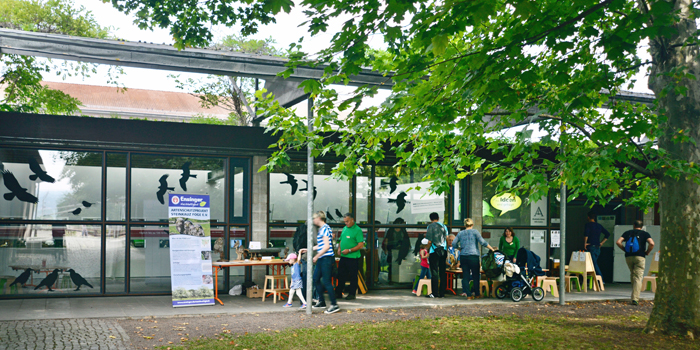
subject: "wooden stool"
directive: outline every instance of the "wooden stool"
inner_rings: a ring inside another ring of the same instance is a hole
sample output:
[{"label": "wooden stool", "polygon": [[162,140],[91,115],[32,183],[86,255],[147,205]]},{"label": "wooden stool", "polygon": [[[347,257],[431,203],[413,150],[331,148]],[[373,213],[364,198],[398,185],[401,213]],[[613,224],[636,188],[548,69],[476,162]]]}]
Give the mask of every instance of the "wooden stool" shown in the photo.
[{"label": "wooden stool", "polygon": [[547,278],[540,281],[543,283],[539,286],[544,289],[544,294],[546,297],[547,291],[551,289],[551,293],[554,297],[558,297],[559,296],[558,289],[556,281],[556,279],[552,278]]},{"label": "wooden stool", "polygon": [[[268,293],[273,295],[273,303],[276,303],[277,299],[284,300],[282,296],[283,293],[288,293],[289,289],[288,280],[286,275],[266,275],[265,278],[262,301],[264,302],[266,297]],[[276,284],[283,281],[284,288],[277,288]],[[267,286],[269,281],[269,287]]]},{"label": "wooden stool", "polygon": [[536,285],[532,287],[540,286],[541,288],[542,284],[541,286],[542,281],[547,280],[545,279],[550,279],[550,277],[544,276],[536,276]]},{"label": "wooden stool", "polygon": [[423,286],[427,287],[427,295],[428,295],[432,294],[431,281],[431,279],[424,278],[419,280],[418,283],[416,290],[416,296],[421,296],[422,294]]},{"label": "wooden stool", "polygon": [[[571,292],[572,288],[572,283],[576,282],[575,283],[576,285],[576,289],[580,292],[581,292],[581,285],[579,280],[577,276],[566,275],[565,278],[566,292]],[[557,284],[560,278],[556,276]]]},{"label": "wooden stool", "polygon": [[594,288],[594,290],[601,291],[605,291],[604,284],[602,278],[603,277],[599,275],[595,275]]},{"label": "wooden stool", "polygon": [[480,295],[483,297],[485,297],[489,295],[489,284],[487,280],[480,280]]},{"label": "wooden stool", "polygon": [[649,286],[651,290],[651,291],[655,293],[656,291],[656,281],[657,277],[655,276],[645,276],[642,281],[643,290],[645,291],[649,290]]}]

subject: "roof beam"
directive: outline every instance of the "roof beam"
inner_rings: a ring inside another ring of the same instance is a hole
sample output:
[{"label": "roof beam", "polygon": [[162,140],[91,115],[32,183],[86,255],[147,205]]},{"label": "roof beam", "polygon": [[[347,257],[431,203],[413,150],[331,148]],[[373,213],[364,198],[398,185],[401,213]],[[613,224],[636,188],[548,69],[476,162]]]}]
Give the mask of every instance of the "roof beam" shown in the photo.
[{"label": "roof beam", "polygon": [[[189,48],[180,51],[170,45],[89,38],[55,34],[31,32],[0,28],[0,53],[25,55],[122,66],[185,72],[266,79],[272,79],[286,69],[285,65],[289,60],[277,57],[219,50]],[[358,75],[350,77],[350,84],[355,86],[368,85],[390,90],[394,82],[388,77],[370,70],[364,70]],[[301,66],[286,80],[297,81],[322,78],[324,66],[316,67]]]}]

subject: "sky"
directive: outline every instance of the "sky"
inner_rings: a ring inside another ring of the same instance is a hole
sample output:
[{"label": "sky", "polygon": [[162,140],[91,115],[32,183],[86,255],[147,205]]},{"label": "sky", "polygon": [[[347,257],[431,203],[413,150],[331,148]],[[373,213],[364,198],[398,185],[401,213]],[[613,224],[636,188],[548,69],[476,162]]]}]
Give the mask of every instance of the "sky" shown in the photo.
[{"label": "sky", "polygon": [[[134,17],[123,13],[113,8],[110,3],[104,3],[99,0],[74,0],[76,6],[83,6],[92,12],[101,25],[113,27],[113,35],[126,40],[171,44],[172,40],[167,29],[141,30],[133,23]],[[173,78],[167,77],[171,74],[181,74],[182,78],[192,77],[196,79],[204,76],[197,74],[127,67],[123,69],[127,73],[119,78],[119,83],[128,88],[134,88],[169,91],[182,91],[177,88]],[[291,44],[307,33],[306,28],[298,26],[305,18],[301,8],[295,6],[290,14],[281,14],[276,17],[276,23],[261,27],[258,33],[252,37],[258,39],[271,37],[276,41],[279,48],[286,48]],[[305,52],[316,52],[329,45],[333,33],[339,28],[344,20],[340,19],[334,22],[326,33],[322,33],[314,37],[306,37],[303,43]],[[107,85],[107,66],[101,65],[98,69],[98,73],[89,78],[74,77],[64,80],[54,75],[45,75],[46,80],[81,84],[100,85]],[[635,77],[637,81],[633,91],[651,93],[647,86],[647,79],[643,72]],[[226,35],[237,33],[239,28],[214,27],[215,40]],[[378,105],[388,93],[383,93],[370,101],[365,101],[365,105]],[[380,47],[384,45],[380,36],[376,36],[370,44],[375,47]],[[338,90],[341,96],[348,96],[352,88],[346,87]]]}]

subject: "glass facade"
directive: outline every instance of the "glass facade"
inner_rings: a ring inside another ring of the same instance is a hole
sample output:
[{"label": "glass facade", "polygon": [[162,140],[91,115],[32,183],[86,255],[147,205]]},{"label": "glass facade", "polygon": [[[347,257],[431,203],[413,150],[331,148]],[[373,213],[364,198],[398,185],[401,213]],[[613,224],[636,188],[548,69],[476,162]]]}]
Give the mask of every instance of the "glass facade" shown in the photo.
[{"label": "glass facade", "polygon": [[[209,194],[211,206],[211,236],[213,261],[229,258],[229,242],[239,240],[247,241],[249,229],[250,158],[246,158],[122,152],[63,150],[0,147],[0,169],[2,173],[0,207],[0,297],[58,296],[92,294],[169,294],[171,289],[169,240],[167,223],[167,204],[160,201],[160,180],[165,177],[167,186],[162,195],[165,200],[168,193]],[[238,267],[219,277],[219,290],[226,290],[230,282],[244,280],[246,270]]]}]

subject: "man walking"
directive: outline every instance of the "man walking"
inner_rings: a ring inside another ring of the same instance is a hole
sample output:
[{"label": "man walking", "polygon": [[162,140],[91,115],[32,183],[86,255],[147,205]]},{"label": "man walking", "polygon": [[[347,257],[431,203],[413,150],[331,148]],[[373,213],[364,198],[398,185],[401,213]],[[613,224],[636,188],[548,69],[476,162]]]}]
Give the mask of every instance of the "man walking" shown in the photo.
[{"label": "man walking", "polygon": [[429,299],[434,297],[443,298],[445,294],[447,285],[446,266],[447,251],[446,246],[447,229],[443,224],[439,222],[439,215],[434,212],[430,214],[431,223],[427,228],[426,237],[429,241],[430,246],[429,251],[429,262],[431,273],[431,286],[433,293],[428,295]]},{"label": "man walking", "polygon": [[645,257],[650,254],[654,247],[654,243],[649,233],[642,230],[643,224],[641,220],[634,221],[633,230],[627,231],[616,242],[617,246],[625,252],[626,261],[631,273],[632,291],[631,299],[633,305],[638,305],[639,297],[642,286],[642,281],[645,268]]},{"label": "man walking", "polygon": [[313,214],[313,224],[320,228],[317,235],[317,244],[313,248],[316,252],[312,262],[316,264],[313,276],[314,284],[318,293],[319,301],[312,307],[317,308],[326,308],[323,292],[327,291],[330,299],[331,305],[324,313],[329,314],[339,311],[339,308],[337,304],[333,286],[331,282],[332,266],[335,262],[334,252],[332,240],[332,232],[330,227],[326,222],[326,217],[324,211],[319,211]]},{"label": "man walking", "polygon": [[[610,236],[610,233],[601,225],[595,221],[595,216],[593,212],[588,212],[588,221],[585,225],[584,232],[585,236],[584,245],[585,249],[591,254],[591,256],[596,274],[602,277],[601,271],[598,265],[598,259],[600,255],[600,248],[607,240]],[[604,234],[604,240],[600,240],[601,233]]]},{"label": "man walking", "polygon": [[345,225],[338,239],[339,251],[340,259],[338,269],[338,285],[334,294],[339,298],[343,298],[342,297],[346,282],[351,282],[345,300],[352,300],[356,298],[356,292],[358,288],[358,274],[361,254],[360,251],[364,246],[364,236],[361,228],[355,224],[354,216],[350,213],[346,213],[343,218]]}]

